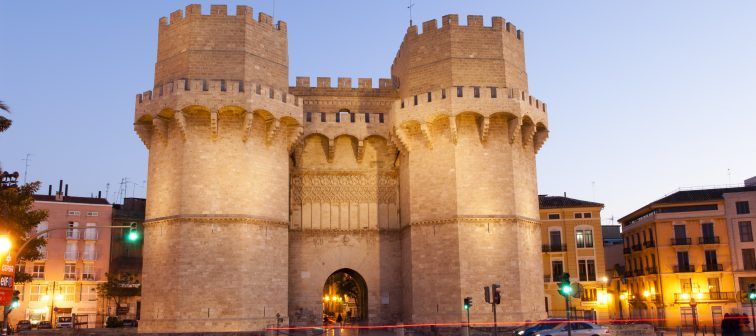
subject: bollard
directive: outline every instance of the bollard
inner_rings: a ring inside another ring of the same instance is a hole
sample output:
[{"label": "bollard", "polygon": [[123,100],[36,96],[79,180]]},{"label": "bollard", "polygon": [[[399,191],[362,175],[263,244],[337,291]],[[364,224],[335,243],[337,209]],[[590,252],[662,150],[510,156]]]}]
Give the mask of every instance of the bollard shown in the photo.
[{"label": "bollard", "polygon": [[682,331],[680,326],[679,325],[676,329],[676,335],[678,336],[682,336]]}]

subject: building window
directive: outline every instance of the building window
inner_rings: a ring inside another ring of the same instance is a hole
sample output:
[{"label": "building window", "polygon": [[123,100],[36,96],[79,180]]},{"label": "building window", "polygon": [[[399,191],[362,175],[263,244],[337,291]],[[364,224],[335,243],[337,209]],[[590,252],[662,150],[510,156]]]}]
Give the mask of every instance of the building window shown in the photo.
[{"label": "building window", "polygon": [[33,266],[32,272],[31,274],[34,279],[44,279],[45,275],[45,264],[39,264],[35,263]]},{"label": "building window", "polygon": [[[48,223],[47,221],[43,221],[39,223],[36,228],[36,232],[39,233],[48,229]],[[48,233],[45,233],[41,235],[40,234],[39,238],[48,238]]]},{"label": "building window", "polygon": [[97,285],[82,285],[81,288],[80,297],[80,301],[97,301]]},{"label": "building window", "polygon": [[592,302],[597,301],[597,290],[594,288],[584,288],[582,292],[581,299],[581,301]]},{"label": "building window", "polygon": [[312,120],[312,112],[306,112],[305,117],[306,115],[306,122],[311,122]]},{"label": "building window", "polygon": [[581,230],[577,230],[576,233],[577,247],[580,248],[592,248],[593,246],[593,239],[592,230],[590,229],[585,229]]},{"label": "building window", "polygon": [[742,252],[743,266],[746,271],[747,270],[756,270],[756,254],[753,248],[749,248],[751,249],[742,249],[741,254]]},{"label": "building window", "polygon": [[368,113],[364,113],[365,118],[365,122],[368,123],[370,123],[370,114]]},{"label": "building window", "polygon": [[94,242],[87,242],[84,246],[83,260],[95,260],[97,257]]},{"label": "building window", "polygon": [[551,220],[556,220],[560,219],[560,214],[556,213],[551,213],[553,214],[548,214],[548,219]]},{"label": "building window", "polygon": [[753,242],[753,239],[752,226],[750,221],[740,221],[738,224],[739,229],[740,241],[743,242]]},{"label": "building window", "polygon": [[552,260],[552,279],[559,279],[564,272],[563,264],[563,261],[559,260]]},{"label": "building window", "polygon": [[561,239],[561,232],[557,230],[556,230],[549,231],[550,246],[553,248],[559,248],[560,251],[561,249],[562,242]]},{"label": "building window", "polygon": [[679,251],[677,252],[678,272],[688,272],[690,268],[689,257],[688,252],[686,251]]},{"label": "building window", "polygon": [[693,320],[693,312],[691,307],[680,307],[681,321],[682,326],[684,327],[688,327],[692,326]]},{"label": "building window", "polygon": [[497,98],[497,88],[495,87],[490,87],[491,93],[491,98]]},{"label": "building window", "polygon": [[34,284],[30,286],[30,292],[29,301],[42,301],[47,295],[47,285],[34,285]]},{"label": "building window", "polygon": [[78,256],[78,243],[75,241],[67,241],[66,246],[66,248],[64,256],[65,260],[69,260],[73,261],[77,260]]},{"label": "building window", "polygon": [[99,212],[95,211],[89,211],[91,212],[87,212],[87,216],[90,217],[97,217],[99,216]]},{"label": "building window", "polygon": [[66,238],[69,239],[79,239],[79,237],[78,222],[69,222],[68,224],[68,228],[66,231]]},{"label": "building window", "polygon": [[92,281],[96,280],[96,276],[94,266],[94,264],[88,263],[84,263],[83,266],[82,276],[82,280]]},{"label": "building window", "polygon": [[321,112],[320,115],[320,121],[322,122],[326,122],[326,114]]},{"label": "building window", "polygon": [[580,219],[578,218],[583,218],[583,214],[578,212],[577,212],[575,213],[574,214],[574,218]]},{"label": "building window", "polygon": [[78,210],[68,210],[68,216],[80,216],[80,211]]},{"label": "building window", "polygon": [[379,123],[384,123],[384,114],[382,113],[380,113],[378,114],[379,118]]},{"label": "building window", "polygon": [[578,260],[579,272],[579,277],[580,281],[596,281],[596,275],[595,260]]},{"label": "building window", "polygon": [[750,214],[749,203],[748,201],[739,201],[737,202],[736,203],[736,213],[739,214]]},{"label": "building window", "polygon": [[705,258],[706,266],[707,270],[712,271],[716,271],[718,266],[717,265],[717,257],[716,250],[706,250],[705,253]]},{"label": "building window", "polygon": [[76,280],[76,264],[74,263],[66,263],[64,267],[64,280]]},{"label": "building window", "polygon": [[480,98],[480,87],[473,87],[474,98]]},{"label": "building window", "polygon": [[686,229],[685,225],[674,225],[674,236],[676,240],[684,240],[687,238]]},{"label": "building window", "polygon": [[683,293],[691,293],[692,291],[692,283],[690,278],[686,279],[680,279],[681,291]]},{"label": "building window", "polygon": [[722,306],[712,306],[711,308],[713,324],[714,326],[721,325],[721,323],[723,316],[723,311]]},{"label": "building window", "polygon": [[87,222],[86,227],[84,234],[84,239],[87,240],[94,240],[98,239],[98,233],[96,228],[96,223],[88,223]]},{"label": "building window", "polygon": [[433,93],[429,92],[427,94],[427,100],[428,102],[432,102],[432,94]]},{"label": "building window", "polygon": [[592,218],[592,214],[589,212],[585,212],[587,213],[583,213],[583,218]]},{"label": "building window", "polygon": [[75,286],[73,285],[60,285],[59,294],[63,297],[63,301],[69,302],[73,302],[75,298]]},{"label": "building window", "polygon": [[457,88],[457,97],[463,97],[463,87],[459,86]]},{"label": "building window", "polygon": [[413,102],[414,100],[414,105],[418,105],[418,98],[416,94],[413,98],[414,99]]}]

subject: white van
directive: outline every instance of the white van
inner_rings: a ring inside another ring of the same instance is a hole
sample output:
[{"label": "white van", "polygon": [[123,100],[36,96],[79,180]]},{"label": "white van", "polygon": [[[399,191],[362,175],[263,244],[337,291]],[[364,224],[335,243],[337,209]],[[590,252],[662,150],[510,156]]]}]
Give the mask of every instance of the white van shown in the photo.
[{"label": "white van", "polygon": [[73,317],[71,316],[61,316],[57,317],[57,327],[60,328],[72,328],[73,326]]}]

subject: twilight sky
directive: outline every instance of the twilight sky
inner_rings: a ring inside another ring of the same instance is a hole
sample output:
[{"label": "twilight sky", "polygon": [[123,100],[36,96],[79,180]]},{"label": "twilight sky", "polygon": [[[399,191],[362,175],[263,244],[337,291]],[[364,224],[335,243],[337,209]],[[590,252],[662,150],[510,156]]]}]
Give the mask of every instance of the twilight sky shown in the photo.
[{"label": "twilight sky", "polygon": [[[680,187],[737,183],[756,174],[756,1],[643,0],[639,1],[483,1],[415,0],[413,11],[415,24],[451,13],[458,13],[463,24],[467,14],[483,14],[487,26],[491,16],[502,16],[524,31],[531,94],[549,103],[550,138],[538,155],[539,193],[558,194],[606,203],[602,218],[620,217]],[[156,52],[158,18],[191,3],[182,1],[4,1],[0,2],[0,98],[12,107],[13,128],[0,135],[0,162],[4,170],[24,172],[24,156],[31,154],[28,180],[41,180],[45,186],[63,179],[70,184],[70,195],[90,196],[110,184],[109,199],[114,201],[122,177],[130,180],[127,195],[143,196],[147,164],[146,151],[133,130],[134,94],[151,89]],[[230,14],[238,3],[249,5],[288,22],[291,84],[295,76],[389,77],[390,66],[408,24],[407,1],[331,1],[258,0],[228,2]],[[209,10],[211,2],[202,1],[204,14]]]}]

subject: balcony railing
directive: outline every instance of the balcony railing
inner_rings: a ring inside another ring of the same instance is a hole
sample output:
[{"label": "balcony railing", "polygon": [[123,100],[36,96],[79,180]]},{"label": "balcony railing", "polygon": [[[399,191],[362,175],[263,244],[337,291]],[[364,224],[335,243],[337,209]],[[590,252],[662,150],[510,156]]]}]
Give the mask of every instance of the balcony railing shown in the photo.
[{"label": "balcony railing", "polygon": [[691,245],[692,243],[692,239],[690,238],[672,238],[671,241],[671,245]]},{"label": "balcony railing", "polygon": [[629,254],[631,253],[631,249],[632,248],[627,247],[623,248],[623,253],[625,254]]},{"label": "balcony railing", "polygon": [[703,264],[702,266],[702,270],[705,272],[712,272],[723,271],[723,265],[721,264]]},{"label": "balcony railing", "polygon": [[542,252],[563,252],[567,251],[567,248],[566,244],[544,244],[546,245],[542,245]]},{"label": "balcony railing", "polygon": [[78,240],[80,236],[79,230],[75,229],[68,229],[66,232],[66,237],[67,239]]},{"label": "balcony railing", "polygon": [[65,261],[66,260],[77,260],[78,256],[78,252],[76,251],[66,251],[64,254]]},{"label": "balcony railing", "polygon": [[94,230],[87,229],[84,234],[84,239],[87,240],[97,240],[98,238],[98,232]]},{"label": "balcony railing", "polygon": [[552,278],[551,275],[544,275],[544,283],[547,283],[552,282]]},{"label": "balcony railing", "polygon": [[632,245],[632,250],[635,251],[641,251],[642,249],[642,245],[640,244],[634,244],[636,245]]},{"label": "balcony railing", "polygon": [[637,269],[633,271],[633,274],[636,276],[643,276],[644,274],[643,269]]},{"label": "balcony railing", "polygon": [[756,263],[744,263],[744,270],[756,270]]},{"label": "balcony railing", "polygon": [[87,273],[83,273],[85,274],[82,274],[82,280],[85,281],[93,281],[97,280],[96,274],[92,273],[91,274]]},{"label": "balcony railing", "polygon": [[713,301],[736,301],[736,292],[707,292],[705,293],[674,293],[676,303],[689,303],[693,299],[698,302]]},{"label": "balcony railing", "polygon": [[699,244],[720,244],[720,237],[718,236],[702,236],[704,237],[699,237]]},{"label": "balcony railing", "polygon": [[647,241],[643,243],[644,247],[647,248],[655,247],[655,242],[652,240],[648,241]]},{"label": "balcony railing", "polygon": [[693,265],[675,265],[674,268],[674,272],[677,273],[695,272],[695,266]]},{"label": "balcony railing", "polygon": [[77,275],[74,273],[68,273],[64,274],[64,280],[77,280]]},{"label": "balcony railing", "polygon": [[654,266],[655,267],[650,267],[646,268],[646,274],[658,274],[658,271],[656,267]]}]

